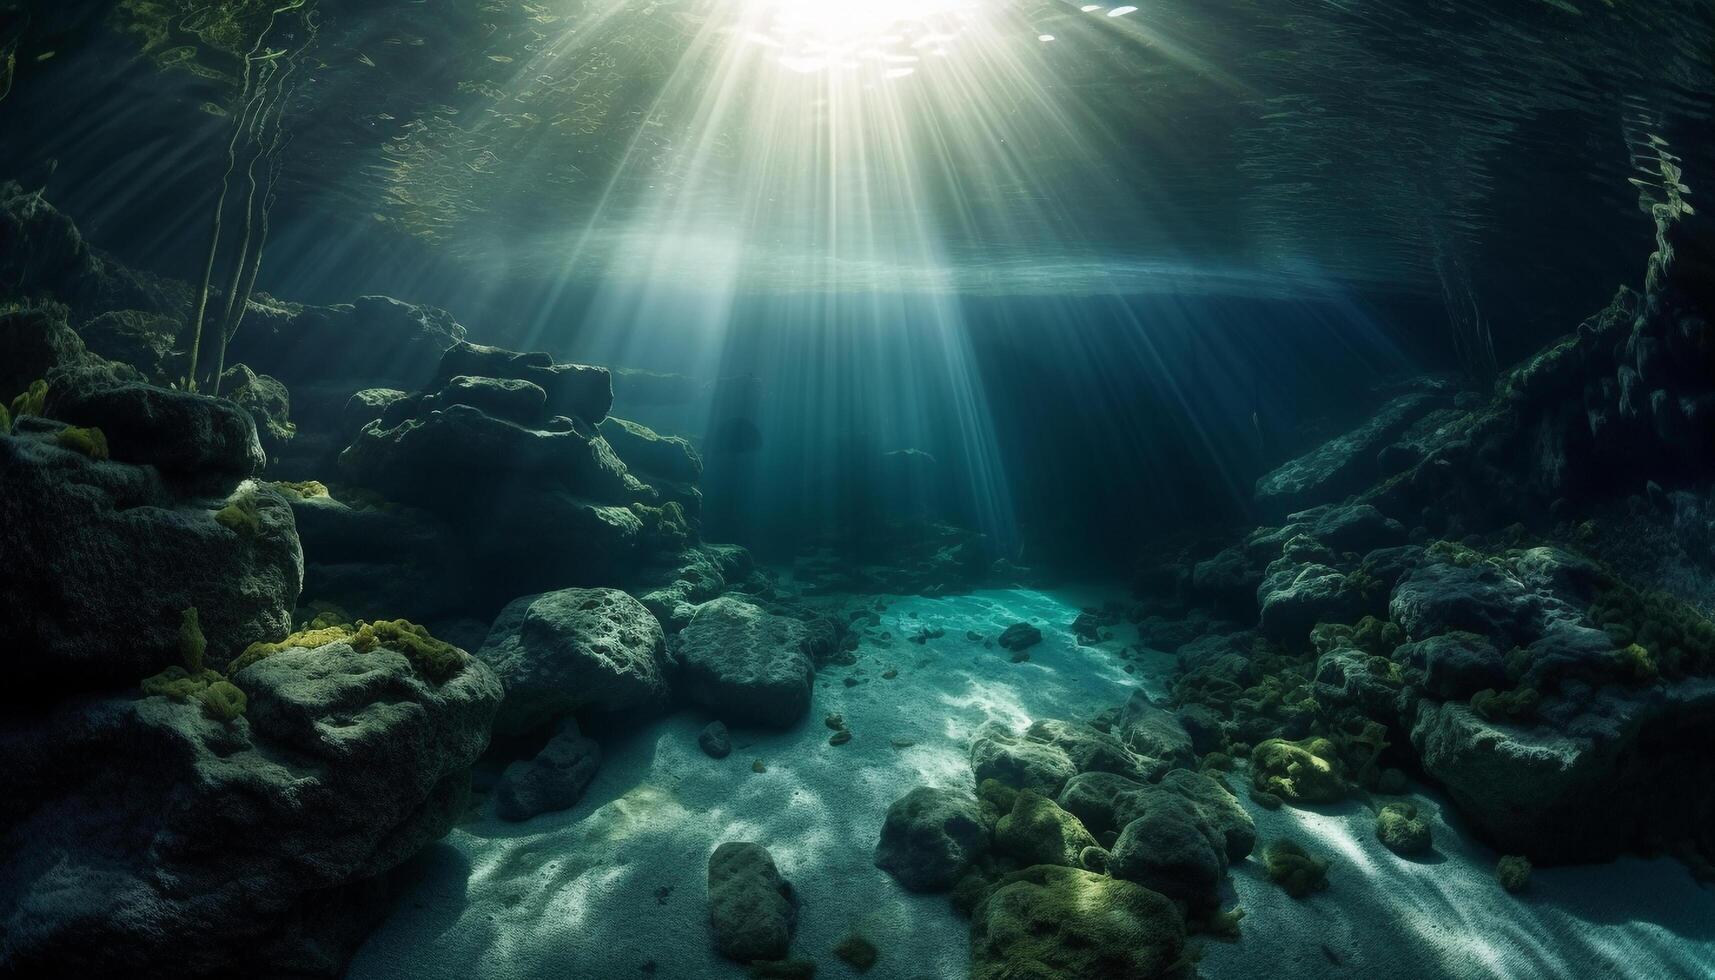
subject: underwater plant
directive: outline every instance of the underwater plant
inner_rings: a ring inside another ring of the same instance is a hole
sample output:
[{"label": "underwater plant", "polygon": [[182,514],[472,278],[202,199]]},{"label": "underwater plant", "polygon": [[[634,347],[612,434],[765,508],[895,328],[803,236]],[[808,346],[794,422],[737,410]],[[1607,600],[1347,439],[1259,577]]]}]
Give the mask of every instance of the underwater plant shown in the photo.
[{"label": "underwater plant", "polygon": [[200,701],[204,712],[207,716],[218,721],[229,722],[243,715],[247,706],[247,698],[243,691],[227,680],[219,679],[211,682],[196,695]]},{"label": "underwater plant", "polygon": [[240,492],[214,515],[216,521],[230,530],[241,535],[254,535],[260,531],[260,509],[252,493]]},{"label": "underwater plant", "polygon": [[59,446],[82,454],[94,460],[106,460],[110,458],[108,443],[102,430],[96,427],[83,427],[71,426],[55,432],[55,441]]},{"label": "underwater plant", "polygon": [[[315,41],[318,27],[312,0],[287,0],[270,11],[245,55],[224,169],[213,210],[209,246],[193,309],[189,365],[184,387],[193,391],[198,387],[198,367],[213,276],[224,238],[224,216],[242,145],[247,156],[243,175],[248,189],[242,207],[242,222],[233,250],[230,273],[224,292],[225,306],[216,327],[218,334],[218,362],[209,379],[214,393],[218,395],[228,346],[241,324],[254,287],[269,232],[269,217],[276,200],[282,149],[290,139],[284,125],[285,111],[296,89],[293,79],[304,53]],[[281,14],[297,14],[302,28],[290,36],[302,36],[295,51],[266,45]]]},{"label": "underwater plant", "polygon": [[1264,865],[1267,876],[1293,898],[1303,898],[1310,894],[1327,888],[1327,874],[1330,864],[1328,860],[1311,856],[1298,844],[1288,839],[1280,839],[1269,845],[1264,851]]},{"label": "underwater plant", "polygon": [[1296,742],[1274,737],[1260,743],[1252,750],[1253,788],[1291,802],[1330,803],[1343,798],[1346,793],[1344,767],[1335,744],[1327,738],[1311,737]]},{"label": "underwater plant", "polygon": [[1375,832],[1378,840],[1392,851],[1401,854],[1413,854],[1428,851],[1432,844],[1432,837],[1429,824],[1419,816],[1416,805],[1403,802],[1385,804],[1377,814]]},{"label": "underwater plant", "polygon": [[26,390],[14,397],[10,405],[10,415],[14,420],[25,415],[43,415],[49,388],[45,380],[39,379],[30,384]]},{"label": "underwater plant", "polygon": [[1497,879],[1504,889],[1511,893],[1517,893],[1528,887],[1532,870],[1532,864],[1526,857],[1519,855],[1504,855],[1498,859],[1495,871]]}]

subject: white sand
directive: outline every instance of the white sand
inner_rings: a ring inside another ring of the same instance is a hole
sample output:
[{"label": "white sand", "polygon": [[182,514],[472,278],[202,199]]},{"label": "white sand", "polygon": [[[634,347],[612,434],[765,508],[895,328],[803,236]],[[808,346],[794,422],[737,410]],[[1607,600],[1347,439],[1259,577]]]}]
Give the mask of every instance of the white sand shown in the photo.
[{"label": "white sand", "polygon": [[[817,960],[823,980],[858,975],[830,952],[854,928],[878,944],[883,956],[868,978],[965,978],[968,929],[943,896],[911,896],[870,863],[886,806],[915,785],[970,785],[965,749],[972,730],[989,719],[1022,725],[1039,718],[1085,718],[1124,699],[1139,681],[1156,689],[1172,660],[1152,655],[1136,676],[1103,649],[1076,647],[1067,629],[1085,596],[1010,590],[941,599],[893,598],[882,619],[893,640],[864,642],[857,667],[828,669],[818,677],[813,715],[791,733],[734,730],[734,753],[723,761],[706,758],[694,740],[708,717],[686,713],[655,721],[628,736],[605,738],[602,771],[578,807],[516,825],[486,818],[459,828],[429,853],[427,877],[359,951],[349,975],[359,978],[513,977],[567,980],[738,978],[745,972],[711,950],[704,897],[707,855],[722,840],[754,840],[768,847],[802,899],[794,953]],[[1494,854],[1462,840],[1437,817],[1437,856],[1419,864],[1397,858],[1374,841],[1368,811],[1349,803],[1325,813],[1255,811],[1264,840],[1287,831],[1338,861],[1329,891],[1295,903],[1263,879],[1256,859],[1234,869],[1235,898],[1249,910],[1240,942],[1210,942],[1200,973],[1207,978],[1366,976],[1390,977],[1715,976],[1715,892],[1697,887],[1677,863],[1633,861],[1591,868],[1539,871],[1523,900],[1502,893],[1491,877]],[[1040,625],[1045,638],[1023,665],[965,638],[966,629],[990,636],[1019,619]],[[855,736],[846,746],[829,746],[822,718],[841,713]],[[918,624],[941,626],[947,635],[921,646],[905,641]],[[864,681],[852,689],[841,682],[850,673]]]}]

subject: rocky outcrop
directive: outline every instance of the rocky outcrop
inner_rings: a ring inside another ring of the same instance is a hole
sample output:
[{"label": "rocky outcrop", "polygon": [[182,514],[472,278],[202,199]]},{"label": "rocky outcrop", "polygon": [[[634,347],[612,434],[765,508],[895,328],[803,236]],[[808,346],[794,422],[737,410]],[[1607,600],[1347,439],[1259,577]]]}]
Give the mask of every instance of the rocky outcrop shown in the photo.
[{"label": "rocky outcrop", "polygon": [[668,694],[665,635],[653,615],[633,597],[614,589],[570,589],[517,599],[501,611],[478,655],[494,668],[508,692],[495,723],[497,732],[514,733],[532,730],[579,710],[619,711],[664,705]]},{"label": "rocky outcrop", "polygon": [[673,644],[672,654],[676,672],[673,689],[685,701],[714,710],[727,724],[790,727],[808,713],[814,668],[807,646],[811,638],[802,621],[769,613],[757,606],[732,597],[722,597],[702,604]]},{"label": "rocky outcrop", "polygon": [[[49,693],[129,685],[178,661],[180,622],[185,609],[198,609],[212,656],[233,657],[249,643],[284,636],[303,578],[302,557],[290,506],[269,486],[228,478],[219,497],[189,496],[159,468],[94,458],[60,440],[68,428],[57,422],[28,416],[17,423],[12,436],[0,435],[0,550],[12,572],[0,598],[0,646],[31,653],[15,658],[13,696],[38,702]],[[152,417],[170,422],[164,434],[130,423],[106,441],[113,451],[135,459],[205,459],[217,457],[231,444],[181,447],[164,439],[191,439],[215,430],[176,409]],[[233,409],[227,417],[255,441],[246,416]],[[190,396],[192,408],[226,404]]]},{"label": "rocky outcrop", "polygon": [[223,976],[250,970],[334,976],[374,915],[372,901],[355,901],[425,844],[444,834],[465,805],[469,767],[487,744],[489,720],[500,698],[500,686],[486,666],[466,656],[456,673],[438,682],[423,676],[406,655],[382,646],[361,652],[345,641],[310,649],[286,649],[237,671],[231,681],[247,694],[248,708],[232,720],[216,720],[194,700],[118,695],[70,699],[29,715],[9,714],[0,726],[0,768],[9,789],[0,811],[0,916],[0,968],[19,975]]},{"label": "rocky outcrop", "polygon": [[1365,423],[1353,430],[1335,437],[1305,455],[1292,459],[1256,480],[1253,500],[1264,517],[1281,516],[1314,504],[1340,500],[1370,486],[1382,476],[1376,458],[1381,449],[1420,418],[1439,406],[1438,400],[1428,393],[1414,392],[1399,395],[1376,410]]}]

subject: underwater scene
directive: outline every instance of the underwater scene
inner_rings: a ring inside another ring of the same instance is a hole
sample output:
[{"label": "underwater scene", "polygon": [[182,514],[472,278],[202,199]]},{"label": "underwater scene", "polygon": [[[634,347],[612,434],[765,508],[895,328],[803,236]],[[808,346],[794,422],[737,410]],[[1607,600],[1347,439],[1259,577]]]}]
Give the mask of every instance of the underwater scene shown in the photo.
[{"label": "underwater scene", "polygon": [[0,651],[0,977],[443,980],[1169,980],[1715,978],[1715,217],[1715,0],[0,0]]}]

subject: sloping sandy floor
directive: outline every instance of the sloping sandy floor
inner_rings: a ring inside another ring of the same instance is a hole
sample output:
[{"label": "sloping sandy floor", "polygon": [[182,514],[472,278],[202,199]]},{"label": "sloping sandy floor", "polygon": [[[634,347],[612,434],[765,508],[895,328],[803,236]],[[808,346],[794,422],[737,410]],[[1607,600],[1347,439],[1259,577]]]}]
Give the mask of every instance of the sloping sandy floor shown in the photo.
[{"label": "sloping sandy floor", "polygon": [[[735,730],[733,755],[712,761],[695,744],[706,717],[688,712],[657,720],[624,737],[605,738],[601,773],[577,808],[514,825],[486,816],[460,827],[427,855],[425,878],[359,952],[349,974],[357,978],[553,978],[557,980],[740,978],[745,970],[716,956],[710,945],[704,896],[707,855],[721,841],[747,839],[767,845],[802,899],[795,954],[817,960],[822,980],[858,975],[830,952],[847,931],[860,931],[882,950],[868,977],[889,980],[967,976],[966,926],[942,896],[910,896],[870,862],[886,806],[916,784],[970,785],[964,747],[975,728],[991,719],[1018,725],[1048,717],[1083,719],[1123,700],[1138,682],[1157,690],[1171,658],[1150,655],[1134,676],[1110,652],[1075,646],[1067,628],[1088,595],[1009,590],[946,598],[888,597],[882,625],[893,639],[865,641],[855,667],[833,667],[819,675],[812,716],[786,734]],[[1298,903],[1267,883],[1255,858],[1233,869],[1234,900],[1248,910],[1239,942],[1210,942],[1199,973],[1206,978],[1385,977],[1715,977],[1715,890],[1700,888],[1676,862],[1631,860],[1587,868],[1538,871],[1523,899],[1502,892],[1491,877],[1495,854],[1461,837],[1449,803],[1418,793],[1419,807],[1435,814],[1436,853],[1421,862],[1398,858],[1373,839],[1371,813],[1357,802],[1316,812],[1253,810],[1263,841],[1287,832],[1335,862],[1329,890]],[[964,637],[968,629],[990,637],[1020,619],[1041,626],[1045,638],[1023,665]],[[828,746],[824,714],[841,713],[855,738],[844,746]],[[922,646],[905,641],[919,624],[942,627],[947,634]]]}]

